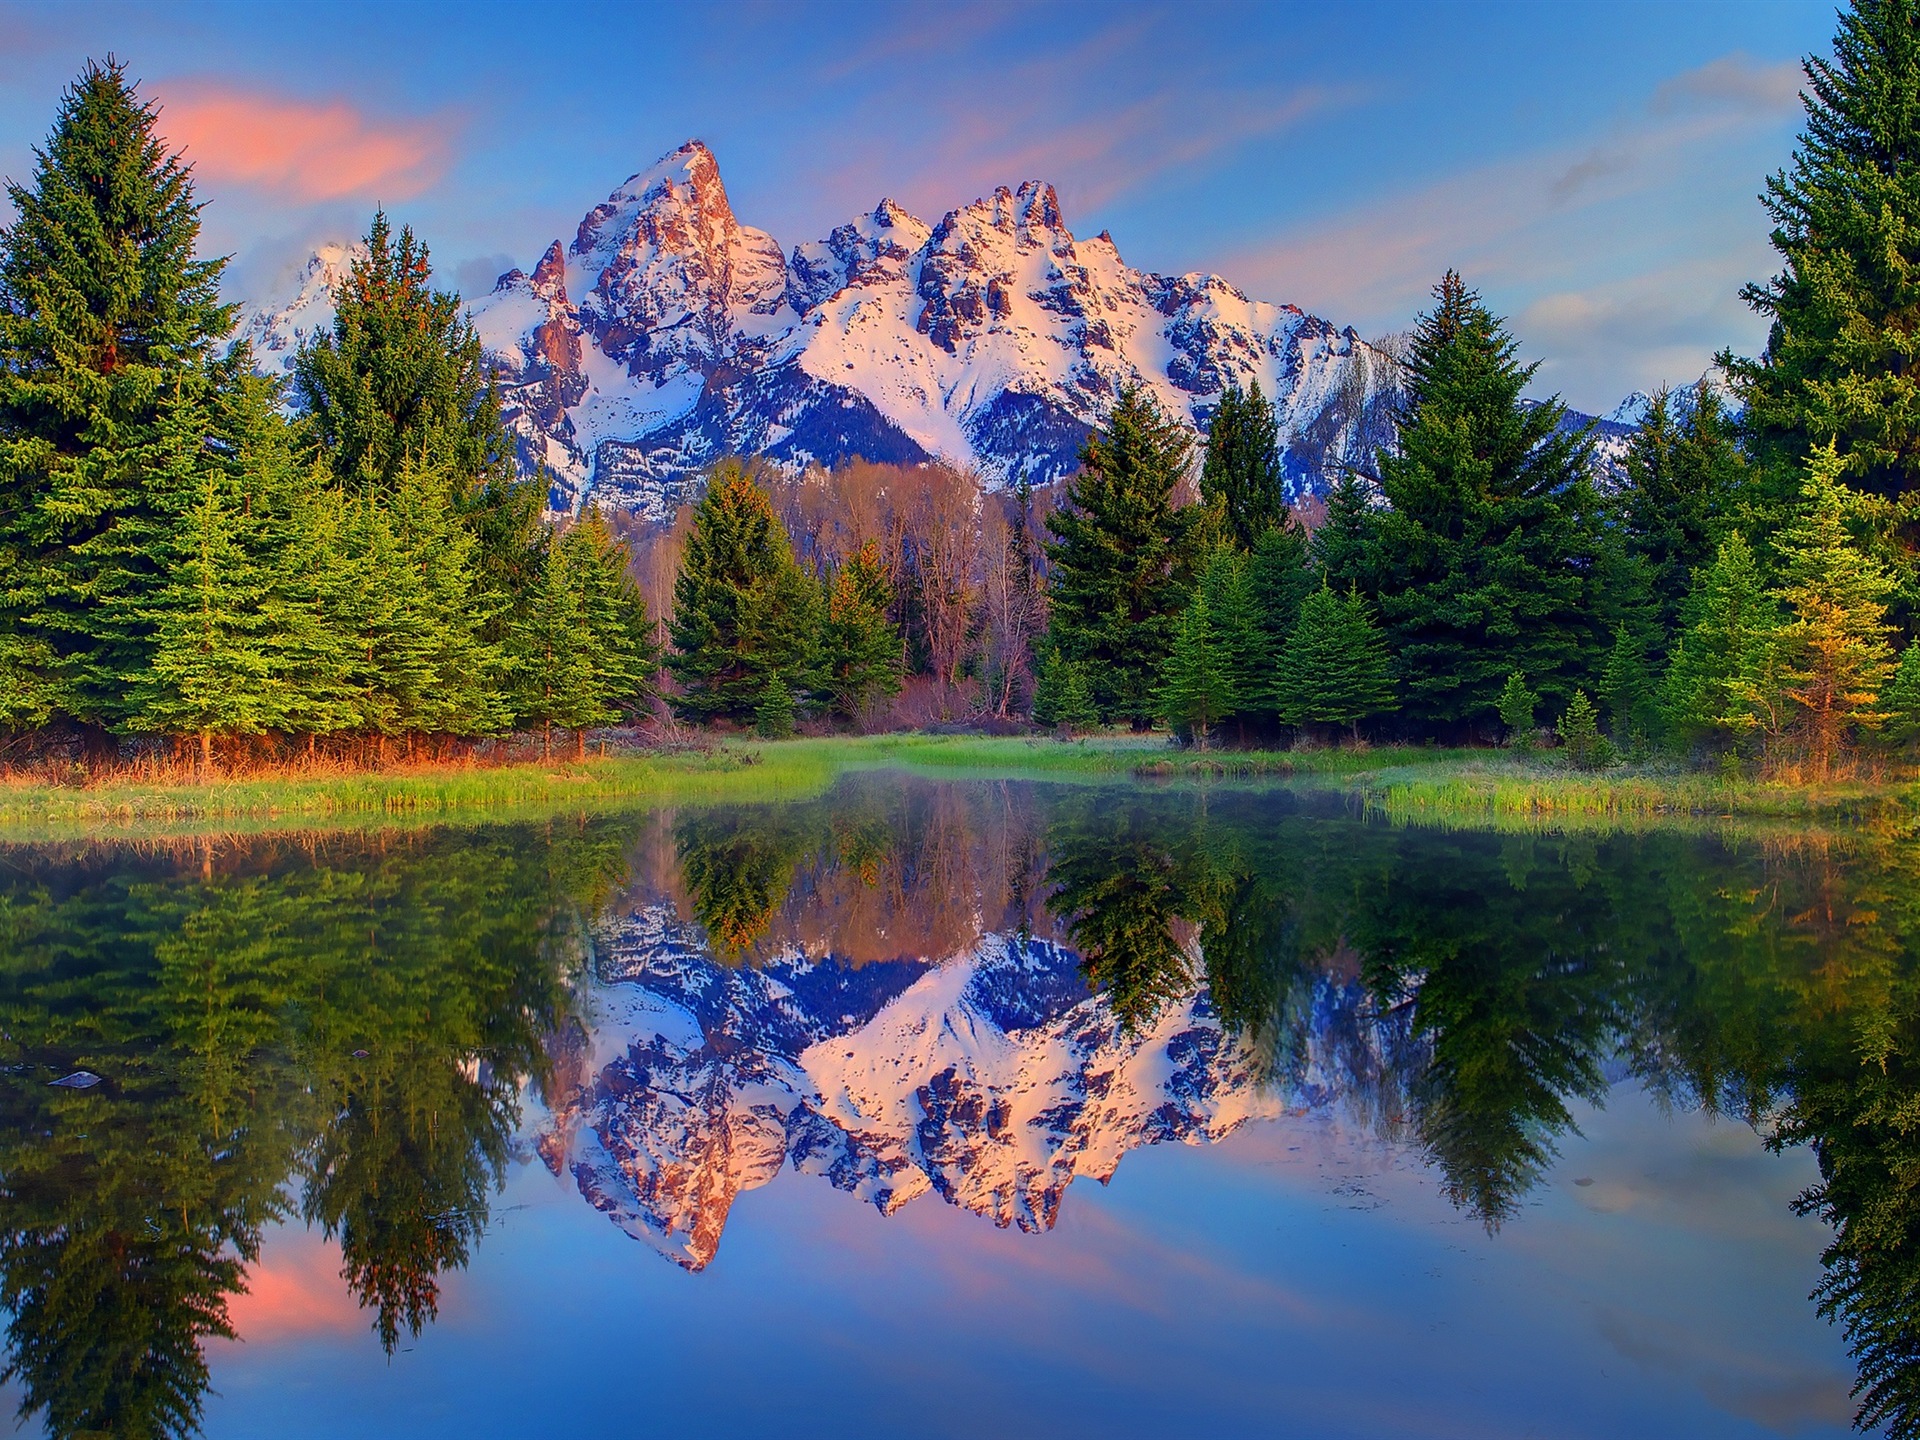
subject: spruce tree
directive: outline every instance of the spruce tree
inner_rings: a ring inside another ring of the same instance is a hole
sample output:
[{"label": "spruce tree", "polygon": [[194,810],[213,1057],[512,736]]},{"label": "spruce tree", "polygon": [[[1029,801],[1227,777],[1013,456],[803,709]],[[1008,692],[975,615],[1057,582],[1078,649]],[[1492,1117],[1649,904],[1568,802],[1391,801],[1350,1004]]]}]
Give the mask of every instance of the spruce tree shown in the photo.
[{"label": "spruce tree", "polygon": [[899,692],[904,654],[902,636],[888,614],[893,589],[875,541],[868,539],[833,575],[827,594],[825,635],[822,648],[824,684],[834,712],[850,721],[859,721],[876,701]]},{"label": "spruce tree", "polygon": [[1733,521],[1747,481],[1747,465],[1737,442],[1736,428],[1713,385],[1705,379],[1676,396],[1663,389],[1655,393],[1646,418],[1630,442],[1625,461],[1627,482],[1615,497],[1630,553],[1646,565],[1659,633],[1655,653],[1660,654],[1677,630],[1694,571],[1711,560],[1716,545]]},{"label": "spruce tree", "polygon": [[1256,633],[1246,661],[1248,674],[1241,688],[1241,714],[1268,722],[1273,718],[1272,667],[1297,622],[1301,604],[1317,585],[1311,561],[1309,536],[1297,525],[1271,528],[1260,536],[1246,564],[1247,587]]},{"label": "spruce tree", "polygon": [[591,645],[583,599],[570,567],[568,553],[557,541],[548,547],[538,583],[515,613],[512,643],[516,723],[541,729],[543,756],[551,757],[553,727],[574,725],[577,712],[590,697],[592,676]]},{"label": "spruce tree", "polygon": [[1256,379],[1250,391],[1243,392],[1236,381],[1228,382],[1210,422],[1199,484],[1202,502],[1220,508],[1228,538],[1242,550],[1252,550],[1269,530],[1285,527],[1290,515],[1284,496],[1285,479],[1277,420]]},{"label": "spruce tree", "polygon": [[1349,727],[1357,742],[1361,720],[1396,709],[1397,703],[1385,639],[1358,593],[1341,597],[1325,584],[1304,601],[1295,631],[1278,659],[1274,683],[1277,713],[1282,722],[1291,725],[1331,724]]},{"label": "spruce tree", "polygon": [[1532,748],[1536,726],[1536,713],[1539,696],[1528,687],[1524,675],[1518,670],[1510,672],[1496,701],[1496,709],[1506,732],[1506,743],[1514,749],[1525,751]]},{"label": "spruce tree", "polygon": [[1209,555],[1194,592],[1208,603],[1209,622],[1218,644],[1233,705],[1222,717],[1241,716],[1258,707],[1258,698],[1268,686],[1271,655],[1260,621],[1262,617],[1254,588],[1252,558],[1224,545]]},{"label": "spruce tree", "polygon": [[1170,653],[1164,665],[1159,695],[1162,715],[1175,730],[1189,730],[1197,747],[1204,750],[1209,729],[1234,712],[1236,697],[1233,680],[1234,658],[1227,640],[1213,623],[1211,606],[1204,591],[1197,592],[1181,616]]},{"label": "spruce tree", "polygon": [[660,656],[645,598],[630,573],[630,553],[624,543],[613,536],[598,510],[588,508],[558,541],[583,615],[589,651],[587,685],[568,722],[575,729],[576,753],[584,753],[584,731],[587,727],[612,724],[643,714],[656,695]]},{"label": "spruce tree", "polygon": [[1657,690],[1649,665],[1645,638],[1623,622],[1615,628],[1614,644],[1601,675],[1599,692],[1614,739],[1622,745],[1637,747],[1654,738],[1659,724]]},{"label": "spruce tree", "polygon": [[1901,654],[1897,669],[1880,697],[1880,708],[1887,718],[1880,731],[1883,739],[1895,746],[1907,746],[1920,736],[1920,640],[1908,644]]},{"label": "spruce tree", "polygon": [[1780,613],[1762,581],[1753,552],[1738,530],[1721,542],[1712,564],[1698,573],[1685,612],[1686,626],[1669,662],[1662,697],[1667,724],[1682,738],[1696,742],[1727,744],[1760,728],[1775,734],[1784,722],[1783,702],[1774,681]]},{"label": "spruce tree", "polygon": [[1336,482],[1327,499],[1327,516],[1312,538],[1311,552],[1314,565],[1328,584],[1341,591],[1370,582],[1369,551],[1376,515],[1369,487],[1355,474],[1348,470]]},{"label": "spruce tree", "polygon": [[1102,714],[1144,729],[1156,712],[1155,691],[1184,597],[1180,569],[1189,522],[1173,506],[1173,491],[1187,470],[1192,438],[1179,422],[1164,415],[1148,391],[1131,386],[1123,390],[1104,433],[1088,439],[1081,453],[1082,470],[1069,482],[1066,505],[1048,516],[1050,576],[1051,642],[1067,660],[1086,666]]},{"label": "spruce tree", "polygon": [[1573,680],[1595,666],[1604,650],[1593,577],[1601,544],[1600,505],[1588,476],[1590,441],[1562,428],[1566,410],[1557,400],[1523,405],[1520,395],[1536,370],[1515,360],[1516,342],[1457,275],[1450,271],[1435,290],[1436,307],[1421,319],[1406,368],[1408,392],[1397,452],[1380,455],[1381,487],[1389,506],[1368,516],[1360,585],[1377,604],[1404,682],[1407,712],[1429,725],[1462,726],[1490,717],[1506,674],[1521,669],[1546,693],[1567,694]]},{"label": "spruce tree", "polygon": [[1584,690],[1576,689],[1555,729],[1569,764],[1581,769],[1594,768],[1604,763],[1608,753],[1598,727],[1597,711]]},{"label": "spruce tree", "polygon": [[433,289],[429,251],[405,225],[396,238],[384,211],[375,213],[366,238],[367,256],[355,260],[336,292],[334,322],[299,352],[293,364],[293,397],[308,419],[311,438],[339,481],[351,488],[396,489],[402,465],[430,459],[444,468],[453,498],[464,499],[489,482],[504,482],[513,474],[511,454],[478,337],[456,293]]},{"label": "spruce tree", "polygon": [[796,690],[811,688],[817,656],[820,606],[818,587],[798,568],[784,527],[767,497],[735,461],[718,465],[695,512],[693,528],[675,585],[675,610],[669,629],[674,650],[665,663],[682,690],[669,699],[677,714],[698,721],[727,720],[740,725],[757,724],[764,710],[771,723],[791,718]]},{"label": "spruce tree", "polygon": [[131,715],[130,679],[145,670],[153,652],[152,603],[163,582],[165,541],[197,495],[211,392],[239,367],[214,365],[213,352],[231,327],[233,311],[217,299],[222,261],[197,259],[198,210],[187,165],[167,152],[156,128],[157,110],[138,96],[121,64],[90,64],[64,94],[55,126],[36,159],[33,183],[7,186],[16,220],[0,234],[0,636],[0,700],[19,723],[60,711],[90,725],[121,725]]},{"label": "spruce tree", "polygon": [[1834,446],[1816,449],[1809,464],[1800,516],[1776,544],[1782,559],[1781,583],[1771,592],[1790,615],[1778,633],[1782,688],[1797,710],[1797,725],[1817,780],[1825,781],[1833,761],[1855,731],[1876,728],[1884,717],[1877,700],[1895,670],[1885,613],[1894,582],[1876,560],[1862,551],[1846,527],[1849,514],[1859,508],[1859,498],[1837,482],[1843,463]]},{"label": "spruce tree", "polygon": [[1841,478],[1866,492],[1896,498],[1911,492],[1920,478],[1920,233],[1920,14],[1912,0],[1852,0],[1841,11],[1831,59],[1807,57],[1806,120],[1789,167],[1768,178],[1762,200],[1774,224],[1771,239],[1783,266],[1768,282],[1746,286],[1742,298],[1769,321],[1768,344],[1759,359],[1719,357],[1744,408],[1742,423],[1763,462],[1785,484],[1818,445],[1836,442]]}]

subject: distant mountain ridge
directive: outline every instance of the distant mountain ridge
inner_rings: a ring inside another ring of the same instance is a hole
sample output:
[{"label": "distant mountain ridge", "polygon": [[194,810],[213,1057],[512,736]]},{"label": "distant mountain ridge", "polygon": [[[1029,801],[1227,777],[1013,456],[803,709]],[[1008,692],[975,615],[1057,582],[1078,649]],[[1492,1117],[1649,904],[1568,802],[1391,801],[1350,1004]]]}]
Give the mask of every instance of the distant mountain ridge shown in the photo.
[{"label": "distant mountain ridge", "polygon": [[[912,464],[939,459],[977,468],[990,484],[1055,480],[1077,469],[1077,453],[1128,381],[1145,385],[1203,434],[1225,384],[1258,382],[1277,406],[1290,497],[1323,493],[1346,466],[1370,468],[1376,449],[1392,441],[1398,369],[1386,353],[1298,307],[1254,301],[1216,275],[1164,276],[1126,266],[1110,234],[1079,240],[1068,230],[1053,186],[1031,180],[954,209],[931,226],[890,200],[791,250],[735,217],[712,152],[690,140],[587,211],[568,245],[556,239],[529,272],[512,268],[470,306],[525,470],[548,472],[552,509],[575,510],[583,501],[666,519],[709,463],[726,453],[757,454],[791,467],[853,458]],[[315,252],[292,295],[246,309],[238,333],[252,340],[260,368],[280,372],[300,339],[332,317],[328,287],[354,251],[334,244]]]}]

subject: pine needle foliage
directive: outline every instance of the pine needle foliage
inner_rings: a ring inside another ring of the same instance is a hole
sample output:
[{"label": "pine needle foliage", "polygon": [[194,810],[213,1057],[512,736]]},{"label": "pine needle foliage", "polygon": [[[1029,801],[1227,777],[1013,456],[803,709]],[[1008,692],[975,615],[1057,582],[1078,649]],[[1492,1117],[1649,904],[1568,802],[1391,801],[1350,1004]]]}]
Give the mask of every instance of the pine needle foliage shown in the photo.
[{"label": "pine needle foliage", "polygon": [[1193,440],[1184,425],[1163,413],[1149,391],[1130,386],[1122,391],[1105,431],[1088,439],[1081,453],[1081,470],[1068,485],[1066,505],[1047,516],[1051,641],[1069,661],[1086,666],[1102,716],[1145,728],[1158,711],[1155,694],[1186,594],[1180,573],[1190,520],[1173,506],[1174,490],[1187,471]]},{"label": "pine needle foliage", "polygon": [[1285,527],[1290,515],[1285,499],[1285,475],[1276,414],[1256,381],[1244,392],[1236,381],[1229,381],[1210,420],[1199,484],[1202,503],[1221,508],[1227,538],[1241,550],[1252,550],[1269,530]]},{"label": "pine needle foliage", "polygon": [[1840,461],[1839,478],[1869,493],[1895,499],[1910,493],[1920,478],[1920,209],[1920,7],[1912,0],[1853,0],[1841,10],[1831,58],[1806,58],[1806,120],[1789,166],[1769,178],[1762,200],[1773,222],[1772,242],[1783,266],[1768,282],[1746,286],[1742,298],[1769,321],[1768,346],[1758,359],[1720,356],[1744,409],[1743,424],[1764,463],[1778,476],[1790,478],[1820,445],[1833,441]]}]

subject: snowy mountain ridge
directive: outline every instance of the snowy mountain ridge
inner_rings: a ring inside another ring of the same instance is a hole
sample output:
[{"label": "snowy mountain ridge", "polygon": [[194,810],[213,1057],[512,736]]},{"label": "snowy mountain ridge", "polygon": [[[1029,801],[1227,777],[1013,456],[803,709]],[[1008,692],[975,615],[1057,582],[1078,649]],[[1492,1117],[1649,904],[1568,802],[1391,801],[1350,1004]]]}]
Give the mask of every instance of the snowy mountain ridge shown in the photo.
[{"label": "snowy mountain ridge", "polygon": [[792,1167],[869,1201],[887,1215],[929,1191],[1002,1227],[1051,1229],[1069,1184],[1080,1175],[1106,1181],[1130,1149],[1164,1142],[1211,1143],[1254,1119],[1326,1110],[1340,1087],[1331,1047],[1365,1003],[1358,986],[1320,985],[1304,1066],[1281,1084],[1263,1082],[1252,1054],[1224,1032],[1204,992],[1169,1007],[1135,1034],[1122,1028],[1105,996],[1089,994],[1074,955],[1051,941],[994,933],[941,962],[903,960],[850,967],[795,954],[752,969],[722,966],[706,955],[700,933],[663,904],[640,911],[599,936],[589,1022],[558,1047],[552,1116],[535,1143],[546,1163],[621,1228],[685,1269],[700,1270],[714,1258],[734,1198]]},{"label": "snowy mountain ridge", "polygon": [[[1110,235],[1075,238],[1052,186],[1031,180],[956,208],[931,225],[887,198],[816,240],[790,247],[736,218],[711,150],[691,140],[623,184],[584,215],[569,243],[556,238],[530,272],[512,268],[469,308],[495,374],[523,468],[549,474],[553,510],[590,503],[667,519],[709,463],[724,454],[757,454],[790,468],[860,457],[909,465],[938,460],[976,468],[990,485],[1058,479],[1076,470],[1078,450],[1129,381],[1147,386],[1165,408],[1203,434],[1227,382],[1258,383],[1276,406],[1291,496],[1324,492],[1347,465],[1370,469],[1376,449],[1392,440],[1398,371],[1389,355],[1295,306],[1255,301],[1215,274],[1161,275],[1127,266]],[[292,296],[247,310],[237,333],[253,340],[259,366],[278,373],[299,341],[332,317],[328,286],[343,272],[353,247],[330,245],[315,253]]]}]

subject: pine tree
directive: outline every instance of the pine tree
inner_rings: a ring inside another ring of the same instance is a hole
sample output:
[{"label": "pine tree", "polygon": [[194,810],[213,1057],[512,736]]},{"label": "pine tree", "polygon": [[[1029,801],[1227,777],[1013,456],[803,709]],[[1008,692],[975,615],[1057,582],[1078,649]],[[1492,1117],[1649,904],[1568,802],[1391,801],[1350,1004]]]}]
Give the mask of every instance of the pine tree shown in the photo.
[{"label": "pine tree", "polygon": [[1668,725],[1682,737],[1698,742],[1726,743],[1761,729],[1776,735],[1784,723],[1783,702],[1774,681],[1779,613],[1763,583],[1752,551],[1738,530],[1721,542],[1712,564],[1698,573],[1685,610],[1686,627],[1670,659],[1663,687],[1663,704]]},{"label": "pine tree", "polygon": [[1190,730],[1196,745],[1203,750],[1210,727],[1232,714],[1237,702],[1232,679],[1235,661],[1228,642],[1215,625],[1206,593],[1197,592],[1182,614],[1168,658],[1164,664],[1159,695],[1162,715],[1173,728]]},{"label": "pine tree", "polygon": [[1911,492],[1920,476],[1920,250],[1920,17],[1912,0],[1851,0],[1840,14],[1832,59],[1805,59],[1807,118],[1790,166],[1768,178],[1763,201],[1774,223],[1771,240],[1783,263],[1779,274],[1742,292],[1747,304],[1770,321],[1767,348],[1757,360],[1719,357],[1744,408],[1743,425],[1764,463],[1784,481],[1823,443],[1836,441],[1841,478],[1872,494],[1895,498]]},{"label": "pine tree", "polygon": [[1536,727],[1536,713],[1539,696],[1528,687],[1523,674],[1517,670],[1509,673],[1496,702],[1496,710],[1505,729],[1507,744],[1515,749],[1524,751],[1532,748]]},{"label": "pine tree", "polygon": [[1776,542],[1782,561],[1781,583],[1771,592],[1790,614],[1778,634],[1783,690],[1798,710],[1798,728],[1817,780],[1824,781],[1837,754],[1855,730],[1876,728],[1884,718],[1878,697],[1895,670],[1884,612],[1894,583],[1880,564],[1857,545],[1845,524],[1859,498],[1837,482],[1843,461],[1831,444],[1815,451],[1809,464],[1801,512],[1794,525]]},{"label": "pine tree", "polygon": [[1229,381],[1211,418],[1199,483],[1202,502],[1220,507],[1228,537],[1242,550],[1252,550],[1269,530],[1284,528],[1290,516],[1284,496],[1285,477],[1275,412],[1263,395],[1256,378],[1250,391],[1243,392],[1236,381]]},{"label": "pine tree", "polygon": [[1194,592],[1207,602],[1210,623],[1220,653],[1232,706],[1221,718],[1244,715],[1248,710],[1258,708],[1257,699],[1267,687],[1271,656],[1260,621],[1261,615],[1254,591],[1252,558],[1224,545],[1209,555]]},{"label": "pine tree", "polygon": [[834,711],[850,721],[859,721],[878,699],[898,693],[904,654],[902,636],[888,614],[893,589],[881,558],[877,541],[869,540],[834,573],[828,590],[822,660],[825,687]]},{"label": "pine tree", "polygon": [[1747,465],[1738,445],[1734,424],[1712,383],[1704,379],[1677,397],[1662,389],[1653,395],[1647,416],[1630,442],[1625,461],[1627,482],[1616,496],[1629,551],[1646,565],[1660,634],[1656,653],[1663,653],[1667,639],[1678,631],[1693,572],[1710,561],[1716,545],[1730,525],[1747,481]]},{"label": "pine tree", "polygon": [[1275,678],[1276,708],[1282,722],[1291,725],[1328,724],[1349,726],[1357,742],[1360,720],[1398,708],[1385,639],[1358,593],[1340,597],[1324,584],[1303,603],[1295,631],[1279,657]]},{"label": "pine tree", "polygon": [[1050,573],[1051,641],[1066,659],[1087,667],[1102,714],[1144,728],[1156,712],[1154,693],[1184,598],[1180,572],[1188,523],[1173,506],[1173,492],[1188,466],[1192,440],[1183,425],[1163,414],[1149,392],[1129,386],[1122,392],[1105,433],[1089,439],[1081,452],[1082,469],[1069,484],[1066,505],[1048,516]]},{"label": "pine tree", "polygon": [[1596,665],[1603,645],[1592,578],[1601,545],[1600,505],[1587,474],[1590,443],[1584,434],[1563,432],[1564,407],[1556,400],[1528,406],[1520,398],[1536,369],[1515,360],[1516,341],[1451,271],[1435,289],[1436,307],[1421,320],[1406,368],[1409,396],[1396,453],[1380,456],[1381,486],[1388,507],[1368,516],[1360,588],[1375,598],[1403,679],[1408,713],[1431,725],[1469,725],[1491,714],[1505,675],[1519,668],[1546,692],[1565,694],[1574,678]]},{"label": "pine tree", "polygon": [[612,535],[599,511],[589,508],[558,541],[583,613],[589,653],[587,688],[567,723],[575,729],[576,753],[584,754],[584,731],[587,727],[612,724],[643,714],[657,694],[656,678],[661,660],[645,598],[630,574],[630,554],[625,544]]},{"label": "pine tree", "polygon": [[430,460],[445,469],[453,499],[465,499],[489,482],[504,483],[512,476],[512,457],[478,338],[455,293],[433,289],[429,251],[405,225],[396,238],[385,212],[375,212],[366,240],[367,256],[354,261],[335,295],[335,320],[294,357],[292,395],[307,417],[313,442],[339,481],[351,488],[396,489],[403,465]]},{"label": "pine tree", "polygon": [[1654,737],[1659,721],[1655,684],[1648,663],[1645,638],[1623,623],[1616,627],[1614,643],[1601,676],[1599,692],[1614,739],[1623,745],[1638,746]]},{"label": "pine tree", "polygon": [[1270,529],[1260,536],[1246,565],[1248,595],[1256,631],[1246,659],[1246,678],[1240,689],[1242,714],[1268,721],[1273,718],[1272,669],[1297,621],[1301,605],[1317,584],[1312,567],[1309,537],[1301,527],[1292,524]]},{"label": "pine tree", "polygon": [[573,725],[577,710],[590,693],[592,676],[591,647],[582,595],[572,573],[567,551],[556,541],[548,547],[538,585],[516,612],[511,644],[515,690],[516,723],[542,729],[543,755],[551,757],[553,727]]},{"label": "pine tree", "polygon": [[1369,487],[1350,470],[1342,474],[1328,495],[1326,519],[1313,535],[1311,545],[1312,561],[1328,584],[1342,591],[1369,583],[1369,551],[1376,515]]},{"label": "pine tree", "polygon": [[30,185],[8,184],[15,221],[0,234],[0,636],[0,699],[19,718],[42,719],[55,710],[96,726],[124,723],[130,716],[129,680],[146,669],[154,643],[150,618],[167,536],[194,502],[212,391],[239,366],[216,366],[211,357],[231,327],[233,311],[217,299],[222,261],[196,259],[199,223],[189,170],[158,137],[156,108],[140,99],[117,61],[88,66],[67,91]]},{"label": "pine tree", "polygon": [[[696,508],[694,526],[675,586],[675,611],[669,627],[674,650],[665,663],[683,689],[669,700],[678,714],[700,722],[723,719],[742,725],[757,724],[764,708],[776,722],[782,713],[791,718],[795,691],[810,688],[816,663],[820,605],[818,587],[797,567],[786,532],[767,497],[736,462],[722,462],[709,479],[707,493]],[[782,703],[772,691],[786,692]]]},{"label": "pine tree", "polygon": [[1583,769],[1594,768],[1604,763],[1608,753],[1598,727],[1597,713],[1585,690],[1576,689],[1554,731],[1560,740],[1567,759],[1574,767]]},{"label": "pine tree", "polygon": [[1910,745],[1920,734],[1920,640],[1909,643],[1902,652],[1897,669],[1880,697],[1880,708],[1888,717],[1881,729],[1882,738],[1896,746]]}]

